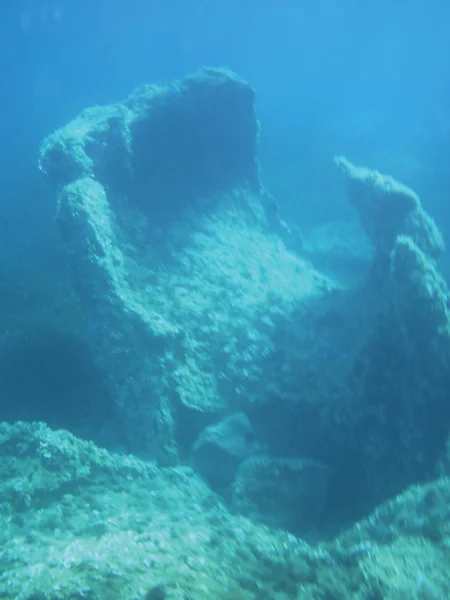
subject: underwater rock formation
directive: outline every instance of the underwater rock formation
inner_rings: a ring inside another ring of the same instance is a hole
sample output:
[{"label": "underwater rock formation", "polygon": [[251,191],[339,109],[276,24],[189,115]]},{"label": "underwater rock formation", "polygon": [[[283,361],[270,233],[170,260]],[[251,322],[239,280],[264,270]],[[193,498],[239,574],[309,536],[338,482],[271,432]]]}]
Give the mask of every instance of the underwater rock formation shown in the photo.
[{"label": "underwater rock formation", "polygon": [[349,197],[358,214],[362,226],[372,243],[376,252],[380,255],[386,255],[391,251],[396,237],[401,234],[407,235],[431,258],[437,259],[443,251],[444,247],[442,236],[434,222],[421,206],[420,200],[416,193],[390,176],[384,175],[375,170],[355,166],[343,156],[337,156],[335,160],[335,164],[345,177]]},{"label": "underwater rock formation", "polygon": [[[85,333],[100,364],[108,374],[115,399],[116,420],[108,426],[112,441],[124,449],[168,462],[178,461],[179,454],[188,454],[199,431],[234,404],[241,408],[266,396],[265,364],[273,350],[272,336],[277,324],[300,307],[326,297],[338,286],[315,271],[308,262],[287,251],[281,236],[288,232],[278,215],[275,201],[261,188],[257,158],[258,126],[254,111],[254,92],[248,84],[225,70],[204,70],[184,80],[140,88],[121,104],[85,110],[76,120],[44,141],[39,165],[58,190],[57,222],[71,251],[72,271],[90,324]],[[269,379],[277,373],[268,367]]]},{"label": "underwater rock formation", "polygon": [[396,326],[404,333],[398,337],[410,345],[422,344],[421,350],[425,359],[425,353],[432,353],[437,364],[443,359],[447,362],[449,349],[450,295],[445,281],[438,271],[436,262],[444,250],[444,242],[441,234],[433,220],[422,207],[419,197],[410,189],[390,177],[366,168],[356,167],[343,157],[334,159],[338,167],[345,175],[351,201],[356,208],[362,225],[373,244],[376,252],[374,264],[383,268],[370,274],[363,290],[367,293],[369,286],[386,313],[393,313]]},{"label": "underwater rock formation", "polygon": [[402,489],[411,482],[427,480],[434,477],[445,450],[445,442],[450,426],[450,408],[446,399],[450,380],[447,366],[450,358],[449,293],[445,282],[437,270],[437,260],[444,249],[442,237],[434,222],[424,210],[416,193],[391,178],[366,168],[356,167],[340,156],[335,162],[345,176],[351,202],[356,208],[363,227],[373,244],[375,252],[372,268],[364,282],[354,292],[352,301],[355,312],[365,316],[365,342],[355,358],[351,385],[353,401],[361,401],[354,413],[358,416],[351,430],[359,441],[360,481],[366,479],[365,488],[371,488],[372,502],[379,502]]},{"label": "underwater rock formation", "polygon": [[[170,465],[190,460],[212,481],[207,458],[208,443],[232,466],[224,470],[225,488],[244,481],[245,466],[287,464],[321,464],[328,475],[316,489],[322,509],[308,519],[313,530],[328,533],[364,514],[411,483],[431,479],[444,450],[450,424],[448,369],[436,366],[446,364],[448,331],[448,292],[435,263],[443,248],[441,235],[414,192],[378,172],[356,167],[342,157],[336,160],[374,252],[365,250],[365,264],[371,264],[363,280],[342,286],[335,265],[324,275],[312,262],[318,253],[305,245],[302,253],[294,252],[289,228],[281,221],[276,203],[262,186],[257,158],[258,130],[252,87],[231,72],[210,69],[167,85],[143,86],[121,104],[85,110],[77,119],[44,141],[39,165],[58,191],[57,221],[69,249],[73,278],[86,315],[86,330],[80,331],[102,371],[106,373],[112,415],[104,424],[104,444]],[[252,430],[251,446],[264,448],[264,461],[246,463],[248,447],[234,455],[232,445],[216,443],[229,415],[244,412]],[[295,469],[285,470],[286,497],[304,494],[305,507],[311,490],[295,481]],[[242,500],[238,509],[274,525],[276,513]],[[308,523],[291,526],[307,532]]]},{"label": "underwater rock formation", "polygon": [[0,596],[6,600],[97,598],[101,600],[137,600],[194,598],[198,600],[224,599],[249,600],[256,598],[355,598],[359,600],[370,598],[448,598],[450,594],[448,571],[448,549],[450,542],[450,482],[446,477],[422,487],[414,487],[379,508],[367,518],[327,543],[310,545],[293,536],[230,514],[219,500],[190,469],[177,467],[160,468],[131,456],[115,455],[62,431],[52,431],[44,425],[18,423],[14,425],[0,424],[0,495],[2,499],[0,514]]},{"label": "underwater rock formation", "polygon": [[450,295],[446,282],[427,255],[407,236],[402,235],[397,237],[391,255],[391,271],[393,290],[393,298],[398,318],[409,338],[411,343],[415,343],[416,347],[422,345],[421,350],[430,353],[435,357],[436,365],[443,364],[447,369],[450,359]]}]

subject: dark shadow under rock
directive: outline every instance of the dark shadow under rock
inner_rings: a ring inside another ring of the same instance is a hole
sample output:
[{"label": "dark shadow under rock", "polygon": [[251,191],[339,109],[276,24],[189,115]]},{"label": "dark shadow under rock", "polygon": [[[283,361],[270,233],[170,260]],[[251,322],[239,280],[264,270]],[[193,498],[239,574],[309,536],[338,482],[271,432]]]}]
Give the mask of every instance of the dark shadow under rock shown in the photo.
[{"label": "dark shadow under rock", "polygon": [[76,336],[51,330],[40,330],[27,333],[19,337],[10,339],[0,348],[0,403],[1,419],[7,421],[21,420],[30,421],[36,420],[43,421],[52,427],[67,429],[82,437],[89,437],[101,441],[101,426],[110,419],[110,399],[104,385],[105,377],[96,365],[89,347]]},{"label": "dark shadow under rock", "polygon": [[323,530],[327,500],[330,470],[326,465],[306,459],[273,458],[261,455],[249,458],[242,462],[237,472],[233,486],[232,505],[233,509],[255,520],[276,528],[287,530],[304,539],[314,539],[317,531]]}]

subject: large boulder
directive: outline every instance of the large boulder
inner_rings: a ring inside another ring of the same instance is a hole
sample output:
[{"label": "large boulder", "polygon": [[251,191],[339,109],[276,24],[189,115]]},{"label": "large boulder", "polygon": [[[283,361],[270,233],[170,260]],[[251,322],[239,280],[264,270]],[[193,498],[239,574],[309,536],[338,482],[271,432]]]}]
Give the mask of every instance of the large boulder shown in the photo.
[{"label": "large boulder", "polygon": [[256,439],[251,423],[245,413],[234,413],[219,422],[206,427],[200,434],[193,445],[191,457],[191,463],[197,472],[207,480],[212,489],[225,496],[229,494],[231,486],[235,478],[237,470],[243,461],[250,456],[261,451]]}]

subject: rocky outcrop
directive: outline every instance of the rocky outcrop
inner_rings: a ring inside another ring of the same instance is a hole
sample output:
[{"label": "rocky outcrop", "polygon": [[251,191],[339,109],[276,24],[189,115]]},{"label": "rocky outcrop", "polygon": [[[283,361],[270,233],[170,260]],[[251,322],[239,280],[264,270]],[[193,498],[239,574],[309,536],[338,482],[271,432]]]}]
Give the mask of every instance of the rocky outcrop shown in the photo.
[{"label": "rocky outcrop", "polygon": [[309,600],[337,597],[344,598],[448,598],[450,593],[448,570],[450,483],[446,477],[423,486],[416,486],[381,506],[367,518],[326,544],[310,545],[290,535],[230,514],[190,468],[161,468],[129,456],[111,454],[89,442],[83,442],[66,432],[52,431],[42,424],[0,424],[0,495],[2,499],[0,514],[0,595],[7,600],[26,600],[31,598],[69,600],[78,597],[114,600],[163,598],[173,600],[188,597],[200,599],[229,598],[248,600],[255,598],[300,597]]},{"label": "rocky outcrop", "polygon": [[290,233],[279,217],[275,201],[262,189],[256,155],[258,132],[252,87],[230,72],[206,69],[182,81],[140,88],[121,104],[87,110],[65,128],[51,135],[42,145],[40,167],[58,190],[57,222],[71,251],[72,272],[90,324],[85,334],[97,359],[109,378],[109,388],[113,390],[115,419],[105,424],[105,434],[115,446],[171,463],[188,454],[199,431],[235,406],[240,410],[265,398],[270,382],[279,375],[268,360],[274,350],[273,336],[279,321],[286,321],[295,311],[328,296],[339,286],[313,269],[310,264],[287,250],[282,239]]},{"label": "rocky outcrop", "polygon": [[442,236],[415,193],[392,178],[373,170],[354,166],[346,158],[338,157],[335,162],[345,178],[350,200],[357,210],[363,228],[371,240],[375,251],[372,267],[365,281],[354,290],[353,303],[355,313],[364,314],[366,326],[365,341],[353,363],[351,386],[356,418],[348,433],[347,440],[354,437],[355,467],[354,475],[371,494],[371,503],[377,503],[402,489],[411,482],[432,478],[445,451],[445,441],[450,425],[450,412],[446,391],[450,382],[447,367],[449,356],[449,295],[446,284],[438,272],[437,261],[444,249]]},{"label": "rocky outcrop", "polygon": [[[369,511],[410,484],[432,478],[443,453],[450,423],[447,395],[448,291],[436,264],[444,246],[439,231],[413,191],[379,172],[354,166],[343,157],[336,159],[368,240],[357,236],[355,245],[341,244],[341,258],[323,256],[337,251],[306,241],[296,253],[294,237],[279,215],[276,201],[262,187],[257,157],[258,125],[254,110],[254,92],[249,85],[228,71],[204,70],[184,80],[140,88],[121,104],[85,110],[77,119],[45,140],[41,150],[40,168],[54,184],[58,199],[57,222],[69,249],[73,277],[87,320],[81,333],[106,378],[111,406],[102,428],[104,444],[170,465],[189,460],[227,500],[234,489],[234,507],[265,522],[308,533],[308,522],[314,532],[331,532]],[[355,247],[365,248],[357,279],[340,281],[339,261],[356,265]],[[306,507],[303,520],[277,518],[290,498]],[[248,429],[230,428],[229,417],[239,412]],[[267,507],[264,499],[276,498],[276,506]],[[316,469],[303,469],[303,465],[321,465]],[[264,449],[254,461],[253,451]]]}]

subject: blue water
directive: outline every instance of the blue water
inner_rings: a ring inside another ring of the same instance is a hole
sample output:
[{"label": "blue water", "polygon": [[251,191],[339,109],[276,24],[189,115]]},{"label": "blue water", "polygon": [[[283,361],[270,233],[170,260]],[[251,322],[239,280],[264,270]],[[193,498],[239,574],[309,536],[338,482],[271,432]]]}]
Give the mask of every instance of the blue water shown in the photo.
[{"label": "blue water", "polygon": [[44,248],[53,206],[35,166],[39,142],[51,131],[63,125],[86,106],[122,100],[136,84],[180,77],[202,66],[228,66],[252,83],[257,90],[257,112],[262,124],[261,156],[266,184],[282,204],[283,213],[308,227],[348,211],[346,202],[337,196],[330,158],[337,153],[347,154],[357,163],[383,169],[415,188],[443,229],[449,229],[446,198],[450,181],[447,168],[450,151],[450,35],[450,5],[440,1],[402,0],[375,2],[321,0],[300,2],[292,0],[276,1],[160,0],[84,0],[74,1],[5,0],[0,7],[1,114],[0,195],[2,203],[1,246],[8,255],[37,237]]}]

